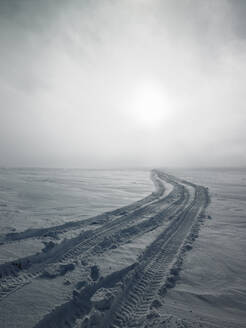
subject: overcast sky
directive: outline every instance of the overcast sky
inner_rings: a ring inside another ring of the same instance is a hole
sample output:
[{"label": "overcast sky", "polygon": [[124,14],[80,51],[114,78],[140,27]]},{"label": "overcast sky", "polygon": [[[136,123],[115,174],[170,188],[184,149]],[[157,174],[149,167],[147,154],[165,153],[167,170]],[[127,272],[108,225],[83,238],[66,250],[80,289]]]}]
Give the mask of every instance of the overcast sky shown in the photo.
[{"label": "overcast sky", "polygon": [[246,1],[240,0],[92,0],[0,0],[0,166],[89,167],[184,166],[246,166],[246,160],[246,18]]}]

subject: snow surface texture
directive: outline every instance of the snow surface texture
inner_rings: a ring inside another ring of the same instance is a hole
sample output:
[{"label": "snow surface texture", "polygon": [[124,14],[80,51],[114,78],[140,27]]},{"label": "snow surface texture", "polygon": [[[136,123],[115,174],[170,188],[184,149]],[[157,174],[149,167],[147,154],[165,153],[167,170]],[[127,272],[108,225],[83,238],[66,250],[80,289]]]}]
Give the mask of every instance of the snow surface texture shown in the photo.
[{"label": "snow surface texture", "polygon": [[201,226],[210,217],[205,212],[209,202],[208,189],[195,183],[167,174],[160,170],[152,170],[151,177],[156,188],[153,193],[139,201],[88,219],[75,220],[50,227],[30,229],[4,234],[1,239],[2,248],[17,242],[40,240],[43,244],[43,249],[31,254],[0,264],[1,285],[0,290],[0,318],[3,327],[53,327],[222,327],[243,327],[243,322],[228,322],[209,313],[197,316],[183,307],[186,302],[183,296],[181,303],[176,304],[181,297],[175,294],[175,290],[181,287],[182,267],[189,267],[186,262],[187,254],[193,247]]}]

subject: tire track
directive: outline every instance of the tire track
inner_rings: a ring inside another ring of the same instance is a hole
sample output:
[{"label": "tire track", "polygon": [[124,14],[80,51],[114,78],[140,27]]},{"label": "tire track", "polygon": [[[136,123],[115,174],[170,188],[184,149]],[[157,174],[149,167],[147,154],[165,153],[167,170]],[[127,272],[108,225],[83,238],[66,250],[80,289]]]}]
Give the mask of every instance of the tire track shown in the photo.
[{"label": "tire track", "polygon": [[[123,215],[116,219],[91,232],[87,232],[77,237],[65,242],[48,252],[44,254],[43,253],[0,265],[1,284],[0,285],[0,299],[5,297],[29,283],[34,279],[42,274],[44,269],[49,265],[53,263],[62,262],[73,259],[86,251],[90,252],[92,248],[104,240],[105,237],[115,235],[124,229],[128,229],[133,225],[132,236],[137,233],[144,233],[148,228],[155,227],[161,224],[164,216],[173,214],[176,210],[179,202],[185,201],[183,188],[168,178],[165,179],[173,184],[173,191],[166,197],[162,198],[164,191],[164,187],[160,179],[154,178],[159,187],[155,196],[148,205],[140,205],[135,211],[135,205],[130,205],[134,209],[130,213]],[[140,219],[142,215],[147,215],[157,211],[157,214],[148,221],[152,224],[148,224],[143,222],[139,224],[133,224],[135,222]],[[146,228],[141,231],[141,228]],[[117,210],[113,212],[120,212]],[[158,174],[155,175],[159,178]]]},{"label": "tire track", "polygon": [[204,210],[207,204],[207,192],[205,188],[197,186],[195,192],[195,198],[189,206],[177,217],[166,231],[147,249],[139,266],[132,276],[130,281],[122,294],[114,305],[104,324],[104,327],[135,327],[140,325],[146,319],[146,315],[150,309],[152,303],[157,295],[160,288],[168,278],[169,271],[173,263],[177,257],[180,249],[199,214]]},{"label": "tire track", "polygon": [[[122,283],[110,309],[103,313],[98,314],[102,316],[97,319],[96,327],[112,328],[121,327],[148,327],[148,322],[146,325],[146,318],[152,306],[165,295],[165,290],[172,281],[173,277],[169,274],[177,269],[177,265],[181,266],[182,262],[179,258],[184,256],[183,248],[187,240],[191,239],[194,240],[193,232],[197,233],[197,225],[204,216],[204,212],[208,204],[208,194],[206,188],[192,184],[182,180],[175,179],[175,183],[179,184],[183,190],[183,195],[186,200],[175,205],[176,211],[170,223],[158,237],[150,245],[132,268],[116,279]],[[80,327],[92,327],[95,319],[93,307],[90,299],[101,287],[108,288],[116,287],[111,276],[100,280],[97,284],[93,284],[74,295],[70,301],[57,308],[41,320],[35,327],[42,328],[74,326],[76,319],[82,318],[89,313],[89,317],[84,318],[84,323]],[[194,195],[190,192],[190,188],[194,188]],[[111,284],[106,283],[109,280]],[[117,273],[113,274],[117,277]]]}]

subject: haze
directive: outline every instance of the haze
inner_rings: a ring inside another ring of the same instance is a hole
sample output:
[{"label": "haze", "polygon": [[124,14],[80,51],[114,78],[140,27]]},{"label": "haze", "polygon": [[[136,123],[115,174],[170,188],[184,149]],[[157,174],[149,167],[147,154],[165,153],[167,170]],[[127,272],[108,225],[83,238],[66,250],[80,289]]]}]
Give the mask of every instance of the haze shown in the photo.
[{"label": "haze", "polygon": [[1,100],[0,117],[0,166],[79,167],[92,168],[151,166],[246,166],[246,112],[245,107],[246,63],[246,1],[206,0],[159,1],[151,0],[52,1],[0,0],[0,96]]}]

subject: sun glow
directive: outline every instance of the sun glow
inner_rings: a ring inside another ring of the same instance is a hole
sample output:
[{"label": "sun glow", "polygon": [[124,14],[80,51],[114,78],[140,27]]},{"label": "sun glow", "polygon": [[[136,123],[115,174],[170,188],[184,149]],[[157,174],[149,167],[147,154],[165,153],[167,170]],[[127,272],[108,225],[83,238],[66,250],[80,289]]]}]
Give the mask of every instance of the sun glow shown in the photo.
[{"label": "sun glow", "polygon": [[152,82],[142,83],[134,90],[132,99],[130,107],[131,114],[134,120],[138,123],[142,125],[147,126],[154,127],[158,125],[165,119],[170,115],[170,103],[167,96],[160,85]]}]

